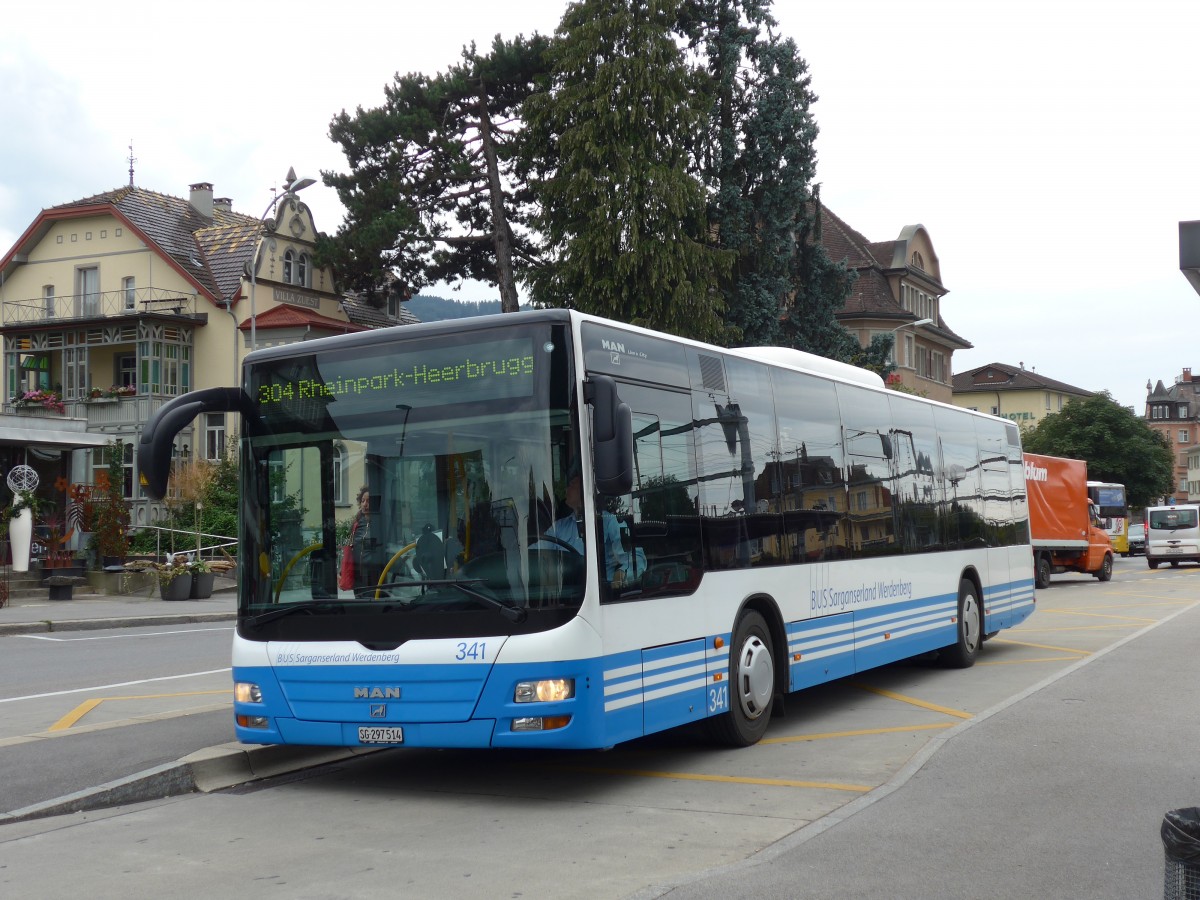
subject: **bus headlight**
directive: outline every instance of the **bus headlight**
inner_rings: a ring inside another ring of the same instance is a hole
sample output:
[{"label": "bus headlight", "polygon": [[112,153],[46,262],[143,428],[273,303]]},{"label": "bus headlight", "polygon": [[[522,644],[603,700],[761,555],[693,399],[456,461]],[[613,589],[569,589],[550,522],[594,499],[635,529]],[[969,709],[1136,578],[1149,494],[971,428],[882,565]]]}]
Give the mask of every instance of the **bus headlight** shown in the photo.
[{"label": "bus headlight", "polygon": [[572,699],[574,695],[574,679],[545,679],[533,681],[522,681],[516,685],[514,693],[514,703],[546,702]]},{"label": "bus headlight", "polygon": [[262,702],[262,695],[260,687],[257,684],[244,682],[237,682],[235,685],[235,699],[237,702],[250,703],[258,703]]}]

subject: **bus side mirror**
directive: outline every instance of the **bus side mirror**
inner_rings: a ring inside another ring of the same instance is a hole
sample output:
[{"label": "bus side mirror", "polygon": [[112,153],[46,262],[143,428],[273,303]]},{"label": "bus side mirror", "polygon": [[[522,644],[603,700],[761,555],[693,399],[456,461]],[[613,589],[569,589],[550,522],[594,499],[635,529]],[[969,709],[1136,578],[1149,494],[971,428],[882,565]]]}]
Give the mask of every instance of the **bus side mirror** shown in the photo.
[{"label": "bus side mirror", "polygon": [[594,468],[597,489],[604,494],[616,495],[628,493],[632,488],[633,457],[632,450],[632,416],[630,408],[619,399],[614,379],[603,375],[592,375],[584,382],[584,399],[593,408]]},{"label": "bus side mirror", "polygon": [[141,482],[149,495],[155,499],[161,499],[166,493],[171,464],[171,455],[175,436],[197,416],[205,412],[240,412],[248,420],[254,409],[241,388],[213,388],[186,393],[170,400],[151,416],[143,429],[138,448],[138,466]]}]

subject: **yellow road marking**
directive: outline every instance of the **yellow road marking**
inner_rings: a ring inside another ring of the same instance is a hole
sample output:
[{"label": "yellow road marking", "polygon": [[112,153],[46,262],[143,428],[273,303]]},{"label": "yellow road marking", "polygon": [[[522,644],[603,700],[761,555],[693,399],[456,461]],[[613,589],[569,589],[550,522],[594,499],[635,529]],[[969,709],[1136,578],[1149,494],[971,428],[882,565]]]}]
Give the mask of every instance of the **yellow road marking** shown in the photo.
[{"label": "yellow road marking", "polygon": [[993,642],[1053,651],[1076,654],[1080,656],[1085,656],[1090,655],[1092,651],[1082,650],[1081,649],[1036,643],[1024,641],[1018,641],[1007,638],[995,638]]},{"label": "yellow road marking", "polygon": [[200,691],[160,694],[96,698],[86,701],[61,718],[48,729],[49,732],[62,731],[68,729],[95,708],[105,702],[114,701],[143,700],[159,699],[190,696],[227,695],[232,694],[232,690]]},{"label": "yellow road marking", "polygon": [[765,738],[760,741],[761,744],[780,744],[852,737],[946,729],[953,727],[952,723],[935,723],[929,724],[891,727],[808,734],[773,738]]},{"label": "yellow road marking", "polygon": [[96,732],[165,720],[215,712],[227,712],[231,709],[228,702],[201,706],[185,710],[178,710],[101,723],[80,725],[69,730],[52,732],[46,731],[5,738],[0,738],[0,748],[19,745],[44,740],[75,737]]},{"label": "yellow road marking", "polygon": [[685,780],[707,782],[834,790],[858,793],[864,793],[874,789],[873,785],[844,784],[831,782],[789,780],[785,779],[753,778],[741,776],[728,776],[629,769],[574,766],[554,766],[558,770],[582,773]]},{"label": "yellow road marking", "polygon": [[860,683],[851,683],[851,686],[889,698],[922,708],[952,716],[964,719],[969,719],[973,717],[972,713],[941,706],[887,690]]},{"label": "yellow road marking", "polygon": [[1126,616],[1093,612],[1077,611],[1065,612],[1061,614],[1108,619],[1117,619],[1137,623],[1152,624],[1160,620],[1147,617]]},{"label": "yellow road marking", "polygon": [[[1062,661],[1073,661],[1078,660],[1082,656],[1066,656],[1064,657],[1052,657],[1032,658],[1016,660],[977,661],[975,665],[980,666],[1026,665],[1029,664]],[[1087,653],[1080,651],[1083,656],[1089,655]]]}]

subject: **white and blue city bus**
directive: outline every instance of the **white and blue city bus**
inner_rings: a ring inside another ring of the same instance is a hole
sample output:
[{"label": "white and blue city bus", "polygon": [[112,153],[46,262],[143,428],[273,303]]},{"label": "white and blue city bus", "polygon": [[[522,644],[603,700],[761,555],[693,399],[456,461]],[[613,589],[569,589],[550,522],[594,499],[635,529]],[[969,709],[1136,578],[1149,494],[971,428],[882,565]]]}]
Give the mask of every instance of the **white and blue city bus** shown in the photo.
[{"label": "white and blue city bus", "polygon": [[[739,746],[759,741],[780,695],[906,658],[935,653],[950,667],[971,666],[985,637],[1025,620],[1035,605],[1022,459],[1017,428],[1004,420],[889,390],[873,373],[787,349],[723,349],[565,310],[544,310],[387,329],[259,350],[245,359],[244,387],[192,392],[169,403],[146,425],[138,461],[151,494],[162,496],[168,483],[172,438],[200,412],[239,411],[241,492],[238,613],[233,652],[236,734],[243,742],[357,746],[599,748],[696,721],[715,738]],[[369,524],[351,525],[361,504]],[[574,511],[564,504],[576,478]],[[342,571],[353,556],[354,582]]]}]

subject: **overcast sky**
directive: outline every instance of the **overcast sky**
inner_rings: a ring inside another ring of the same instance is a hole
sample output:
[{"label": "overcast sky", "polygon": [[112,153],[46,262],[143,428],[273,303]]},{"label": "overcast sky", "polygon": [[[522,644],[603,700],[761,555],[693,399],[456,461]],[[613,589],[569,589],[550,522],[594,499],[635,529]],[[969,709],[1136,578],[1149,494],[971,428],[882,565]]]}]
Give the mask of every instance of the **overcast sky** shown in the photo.
[{"label": "overcast sky", "polygon": [[[781,0],[774,13],[810,65],[819,128],[817,177],[825,204],[871,241],[894,239],[910,223],[927,227],[942,266],[944,322],[975,347],[952,358],[956,373],[991,362],[1017,363],[1086,390],[1105,390],[1142,413],[1147,379],[1169,383],[1186,367],[1200,368],[1196,339],[1200,299],[1178,270],[1178,221],[1200,219],[1200,120],[1195,107],[1200,78],[1200,4],[1194,0],[1010,0],[1000,5],[941,0]],[[436,73],[457,62],[463,44],[489,45],[493,36],[553,32],[566,6],[564,0],[316,3],[266,4],[213,0],[164,15],[160,3],[120,0],[102,4],[70,1],[7,8],[0,38],[0,253],[6,253],[41,209],[126,185],[132,140],[136,185],[184,197],[191,182],[208,181],[241,212],[261,216],[290,165],[303,177],[346,166],[327,133],[338,111],[379,105],[395,73]],[[321,231],[335,232],[343,214],[334,192],[318,184],[303,193]],[[443,296],[492,300],[493,291],[473,284]]]}]

